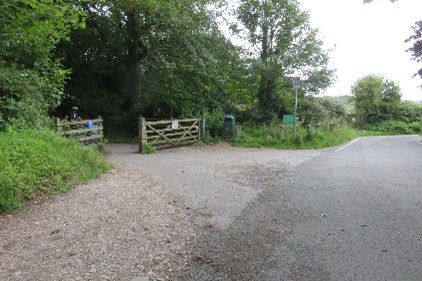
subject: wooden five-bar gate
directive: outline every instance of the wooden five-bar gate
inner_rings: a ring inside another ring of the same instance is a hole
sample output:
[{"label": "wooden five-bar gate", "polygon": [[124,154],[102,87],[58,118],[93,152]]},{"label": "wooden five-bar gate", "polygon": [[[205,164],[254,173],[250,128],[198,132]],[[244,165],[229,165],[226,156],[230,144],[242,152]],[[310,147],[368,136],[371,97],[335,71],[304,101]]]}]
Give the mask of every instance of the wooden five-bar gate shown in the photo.
[{"label": "wooden five-bar gate", "polygon": [[139,120],[139,152],[144,153],[148,144],[155,147],[160,146],[174,146],[192,144],[198,142],[203,135],[203,128],[201,119],[174,119],[170,120],[148,121],[142,117]]},{"label": "wooden five-bar gate", "polygon": [[71,121],[56,119],[56,131],[65,137],[76,139],[82,144],[86,145],[90,145],[92,144],[97,145],[102,142],[104,136],[103,131],[103,121],[101,117],[96,118],[98,119],[85,120]]}]

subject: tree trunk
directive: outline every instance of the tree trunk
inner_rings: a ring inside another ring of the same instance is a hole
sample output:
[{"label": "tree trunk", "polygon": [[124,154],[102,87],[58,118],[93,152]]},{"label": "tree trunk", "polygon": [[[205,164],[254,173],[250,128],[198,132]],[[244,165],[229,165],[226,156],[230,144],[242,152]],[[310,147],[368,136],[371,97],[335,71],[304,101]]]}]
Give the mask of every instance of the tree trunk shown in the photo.
[{"label": "tree trunk", "polygon": [[270,45],[271,35],[269,34],[268,11],[264,8],[264,18],[262,24],[262,35],[261,50],[261,54],[260,58],[262,63],[262,68],[260,78],[260,85],[258,91],[259,112],[262,120],[267,121],[271,120],[276,112],[277,105],[276,98],[276,77],[275,73],[272,73],[269,66],[269,59],[271,54],[271,50]]}]

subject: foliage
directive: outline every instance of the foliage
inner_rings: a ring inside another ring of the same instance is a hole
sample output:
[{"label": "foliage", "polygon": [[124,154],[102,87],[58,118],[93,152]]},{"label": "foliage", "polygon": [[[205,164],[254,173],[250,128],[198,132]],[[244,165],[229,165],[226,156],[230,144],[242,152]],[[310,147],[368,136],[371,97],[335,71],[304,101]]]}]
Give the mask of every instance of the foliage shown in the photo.
[{"label": "foliage", "polygon": [[345,95],[341,96],[334,96],[336,97],[328,96],[324,96],[321,98],[326,99],[332,101],[335,103],[339,104],[345,109],[346,113],[347,114],[351,114],[354,110],[354,104],[352,100],[351,101],[351,96]]},{"label": "foliage", "polygon": [[68,73],[53,56],[53,51],[58,41],[64,39],[68,39],[70,29],[83,27],[83,16],[78,5],[69,1],[60,0],[56,1],[42,0],[2,0],[0,6],[0,131],[8,123],[34,124],[41,123],[46,116],[46,112],[56,107],[60,102],[63,96],[64,81]]},{"label": "foliage", "polygon": [[60,45],[59,53],[66,57],[65,65],[74,70],[66,90],[73,99],[68,99],[58,113],[62,114],[73,103],[77,103],[86,115],[104,116],[106,135],[132,135],[136,133],[136,120],[141,115],[151,118],[199,116],[202,108],[220,107],[228,111],[234,110],[236,105],[243,108],[242,102],[248,104],[248,99],[242,95],[242,88],[245,84],[243,70],[240,66],[241,59],[237,50],[221,33],[207,7],[211,1],[133,1],[127,0],[115,1],[108,0],[86,4],[84,8],[87,15],[87,29],[73,31],[71,42]]},{"label": "foliage", "polygon": [[407,122],[396,120],[389,120],[379,123],[365,126],[365,129],[373,133],[387,135],[395,135],[416,134],[422,134],[422,121],[414,122]]},{"label": "foliage", "polygon": [[143,153],[146,154],[151,154],[156,152],[156,147],[152,146],[153,145],[146,144],[145,147],[145,149]]},{"label": "foliage", "polygon": [[397,120],[408,123],[415,122],[422,122],[422,104],[420,104],[408,101],[405,101],[400,103],[393,114],[392,118],[393,120]]},{"label": "foliage", "polygon": [[334,146],[355,138],[359,136],[359,132],[350,128],[342,126],[330,131],[321,130],[314,128],[309,131],[300,127],[295,137],[293,129],[287,129],[284,140],[280,138],[281,127],[275,124],[269,125],[262,125],[244,124],[242,127],[242,136],[233,139],[232,143],[237,146],[248,147],[267,147],[279,149],[304,149],[321,148]]},{"label": "foliage", "polygon": [[[409,37],[406,41],[406,42],[410,42],[414,45],[406,51],[411,52],[413,60],[419,63],[422,62],[422,21],[417,21],[413,27],[412,27],[414,34]],[[418,70],[418,71],[415,75],[415,76],[419,75],[422,79],[422,68]]]},{"label": "foliage", "polygon": [[265,1],[242,0],[236,12],[239,23],[231,28],[249,44],[244,45],[247,56],[254,59],[252,70],[259,76],[259,82],[257,93],[259,112],[263,120],[269,120],[280,113],[283,104],[281,100],[286,92],[294,92],[288,77],[295,73],[302,72],[302,75],[308,77],[303,84],[303,90],[307,92],[316,93],[330,85],[333,79],[334,72],[327,69],[328,53],[322,49],[322,42],[317,37],[317,31],[309,27],[309,14],[300,10],[298,1],[279,0],[275,1],[263,0]]},{"label": "foliage", "polygon": [[314,125],[335,124],[344,123],[346,118],[346,111],[343,105],[336,100],[331,98],[323,97],[325,98],[315,98],[311,96],[307,96],[302,98],[298,108],[299,115],[303,122],[303,126],[311,125],[316,126]]},{"label": "foliage", "polygon": [[40,75],[37,71],[30,69],[18,69],[14,67],[5,66],[0,60],[0,131],[5,129],[6,124],[10,124],[32,127],[37,127],[46,126],[48,122],[47,114],[50,109],[58,105],[63,94],[61,90],[66,72],[59,71],[54,75],[57,77],[48,77]]},{"label": "foliage", "polygon": [[16,131],[10,129],[0,134],[0,212],[8,212],[20,208],[26,200],[32,199],[43,193],[55,193],[67,190],[76,184],[97,177],[111,168],[108,162],[97,152],[90,148],[82,147],[75,141],[67,140],[48,130],[38,130]]},{"label": "foliage", "polygon": [[362,126],[366,124],[374,124],[391,118],[398,107],[400,103],[401,97],[400,87],[395,82],[388,80],[381,76],[375,75],[369,75],[362,78],[358,79],[352,87],[352,93],[355,106],[355,113],[358,126]]},{"label": "foliage", "polygon": [[205,119],[206,125],[206,129],[210,134],[211,138],[212,137],[220,136],[223,128],[224,119],[224,115],[223,111],[219,108],[217,108],[210,112],[206,109],[203,113],[203,119]]}]

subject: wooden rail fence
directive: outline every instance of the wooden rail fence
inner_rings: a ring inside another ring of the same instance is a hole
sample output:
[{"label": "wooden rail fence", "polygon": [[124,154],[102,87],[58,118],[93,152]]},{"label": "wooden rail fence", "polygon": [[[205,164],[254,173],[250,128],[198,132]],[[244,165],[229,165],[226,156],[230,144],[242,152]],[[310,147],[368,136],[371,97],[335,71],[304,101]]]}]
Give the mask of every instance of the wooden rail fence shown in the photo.
[{"label": "wooden rail fence", "polygon": [[96,118],[98,119],[87,120],[71,121],[61,120],[58,118],[56,118],[56,129],[59,133],[65,137],[70,138],[77,139],[81,144],[88,145],[92,144],[97,145],[101,142],[104,136],[103,131],[103,121],[101,117]]},{"label": "wooden rail fence", "polygon": [[201,119],[178,119],[154,121],[148,121],[142,117],[139,120],[139,152],[144,153],[147,145],[156,146],[172,146],[192,144],[198,142],[203,135],[203,131],[204,129],[202,125]]}]

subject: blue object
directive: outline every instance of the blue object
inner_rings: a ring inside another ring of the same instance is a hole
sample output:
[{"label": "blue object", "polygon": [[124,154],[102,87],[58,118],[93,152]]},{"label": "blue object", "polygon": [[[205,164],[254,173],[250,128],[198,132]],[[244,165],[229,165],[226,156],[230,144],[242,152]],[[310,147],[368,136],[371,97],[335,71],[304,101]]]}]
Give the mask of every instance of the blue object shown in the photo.
[{"label": "blue object", "polygon": [[88,129],[92,129],[94,124],[93,123],[92,121],[88,121],[87,125]]}]

